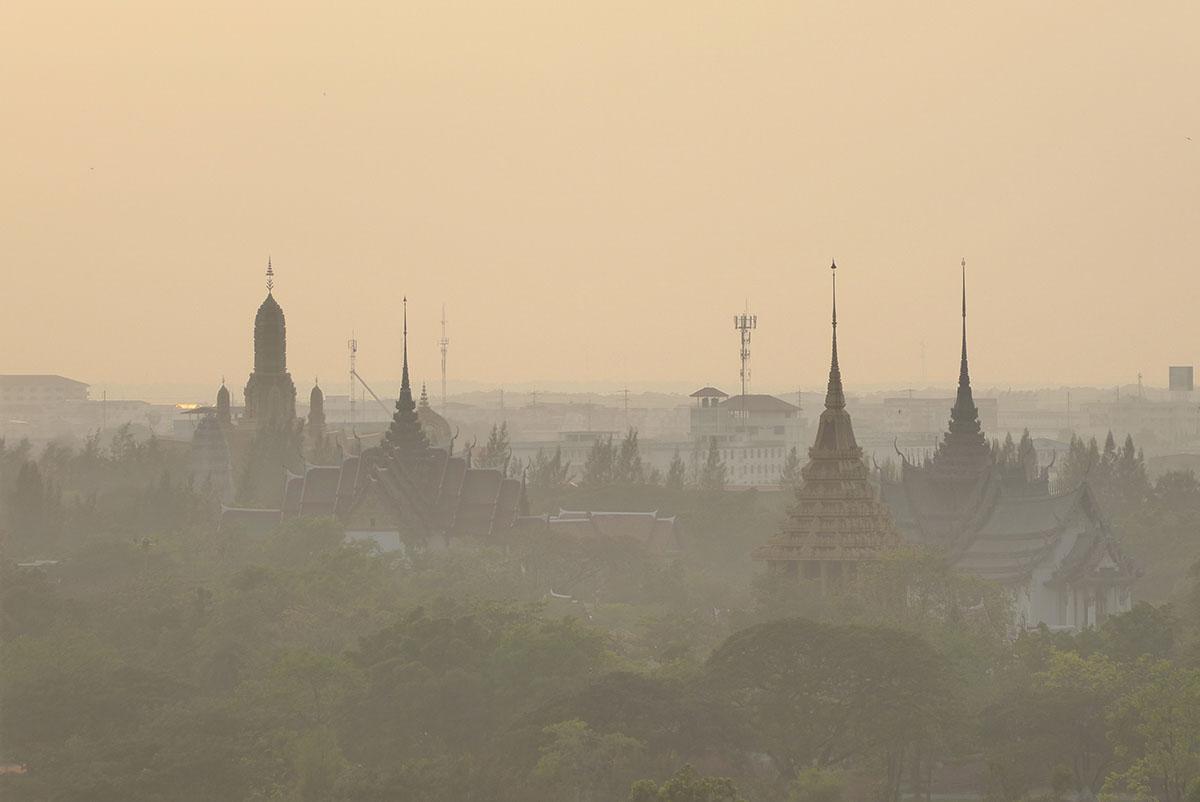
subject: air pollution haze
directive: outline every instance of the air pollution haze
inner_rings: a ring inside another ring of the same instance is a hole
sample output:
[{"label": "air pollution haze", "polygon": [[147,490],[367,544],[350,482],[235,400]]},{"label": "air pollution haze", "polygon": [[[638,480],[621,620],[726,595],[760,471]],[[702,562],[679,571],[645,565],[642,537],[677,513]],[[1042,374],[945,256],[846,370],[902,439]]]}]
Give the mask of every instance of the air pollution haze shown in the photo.
[{"label": "air pollution haze", "polygon": [[246,327],[268,255],[276,267],[295,374],[331,376],[344,374],[345,342],[353,330],[379,375],[399,375],[398,300],[410,297],[414,367],[432,380],[442,303],[450,309],[455,378],[489,383],[726,381],[737,366],[730,317],[748,303],[759,316],[753,380],[765,389],[823,382],[828,261],[841,265],[847,373],[866,386],[919,381],[923,341],[930,383],[955,381],[958,260],[968,258],[973,342],[980,381],[997,384],[1122,383],[1189,355],[1200,272],[1191,268],[1200,245],[1200,106],[1193,102],[1200,9],[1194,4],[772,3],[177,4],[7,3],[0,60],[4,103],[0,257],[5,265],[2,370],[20,372],[50,365],[95,384],[212,381],[247,369]]},{"label": "air pollution haze", "polygon": [[1200,802],[1200,396],[1195,389],[1200,238],[1200,2],[864,2],[57,2],[7,0],[0,24],[0,800],[32,802]]}]

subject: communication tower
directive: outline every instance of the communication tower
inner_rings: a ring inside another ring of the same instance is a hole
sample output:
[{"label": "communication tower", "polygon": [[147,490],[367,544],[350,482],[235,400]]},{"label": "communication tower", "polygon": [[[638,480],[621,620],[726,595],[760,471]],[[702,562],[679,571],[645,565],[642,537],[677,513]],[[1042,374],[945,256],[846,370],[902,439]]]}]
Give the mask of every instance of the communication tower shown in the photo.
[{"label": "communication tower", "polygon": [[747,426],[745,408],[747,387],[750,377],[750,352],[751,334],[757,325],[757,316],[749,313],[749,305],[747,301],[746,311],[734,317],[735,329],[739,332],[740,342],[740,352],[741,406],[742,428]]}]

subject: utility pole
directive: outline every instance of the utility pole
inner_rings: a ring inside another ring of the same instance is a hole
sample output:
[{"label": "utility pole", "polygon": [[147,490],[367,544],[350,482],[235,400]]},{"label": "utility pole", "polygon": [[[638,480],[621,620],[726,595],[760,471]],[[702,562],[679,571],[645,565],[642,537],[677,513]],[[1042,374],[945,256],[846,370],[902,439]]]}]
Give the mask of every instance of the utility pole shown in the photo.
[{"label": "utility pole", "polygon": [[448,348],[450,341],[447,335],[447,321],[446,317],[445,304],[442,305],[441,336],[438,343],[441,355],[441,390],[442,412],[445,413],[447,402],[447,358]]},{"label": "utility pole", "polygon": [[349,353],[349,425],[352,433],[354,431],[355,415],[355,379],[357,375],[356,370],[356,356],[358,348],[358,344],[352,329],[352,336],[347,342]]}]

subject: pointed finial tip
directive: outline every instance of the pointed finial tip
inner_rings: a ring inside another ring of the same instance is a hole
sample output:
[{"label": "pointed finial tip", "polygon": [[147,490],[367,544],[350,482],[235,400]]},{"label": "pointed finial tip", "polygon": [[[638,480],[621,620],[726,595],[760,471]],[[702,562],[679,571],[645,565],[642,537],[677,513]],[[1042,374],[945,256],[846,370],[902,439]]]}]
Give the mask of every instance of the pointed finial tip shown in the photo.
[{"label": "pointed finial tip", "polygon": [[831,263],[831,270],[835,270],[837,269],[836,260],[832,258]]}]

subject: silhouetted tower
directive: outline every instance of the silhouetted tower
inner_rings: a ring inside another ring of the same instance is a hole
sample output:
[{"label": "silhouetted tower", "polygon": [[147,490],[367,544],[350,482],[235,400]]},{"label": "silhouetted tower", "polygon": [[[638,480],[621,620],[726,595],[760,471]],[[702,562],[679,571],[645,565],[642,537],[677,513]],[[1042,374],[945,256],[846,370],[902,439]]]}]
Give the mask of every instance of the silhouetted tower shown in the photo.
[{"label": "silhouetted tower", "polygon": [[441,394],[442,410],[445,414],[447,401],[447,360],[448,348],[450,341],[447,335],[447,322],[445,308],[443,303],[441,323],[441,336],[438,342],[441,355]]},{"label": "silhouetted tower", "polygon": [[745,408],[747,388],[750,376],[750,354],[751,332],[756,329],[757,321],[757,316],[750,314],[747,301],[746,310],[734,318],[735,328],[739,333],[740,341],[740,351],[741,407],[742,428],[746,426],[746,417]]},{"label": "silhouetted tower", "polygon": [[216,415],[218,423],[224,427],[229,427],[232,422],[231,404],[230,393],[226,385],[224,375],[216,396]]},{"label": "silhouetted tower", "polygon": [[309,432],[315,442],[323,436],[326,424],[324,409],[324,395],[319,386],[319,380],[314,379],[314,385],[310,393],[309,415],[307,421]]},{"label": "silhouetted tower", "polygon": [[349,353],[349,374],[348,378],[349,396],[349,424],[352,431],[353,431],[355,419],[355,383],[357,374],[356,371],[356,358],[358,347],[357,339],[356,339],[352,330],[352,337],[347,341],[347,345]]},{"label": "silhouetted tower", "polygon": [[296,390],[286,366],[286,328],[283,310],[273,297],[274,271],[269,258],[266,274],[268,294],[256,312],[254,328],[254,367],[244,391],[246,418],[260,425],[264,423],[284,423],[295,419]]}]

